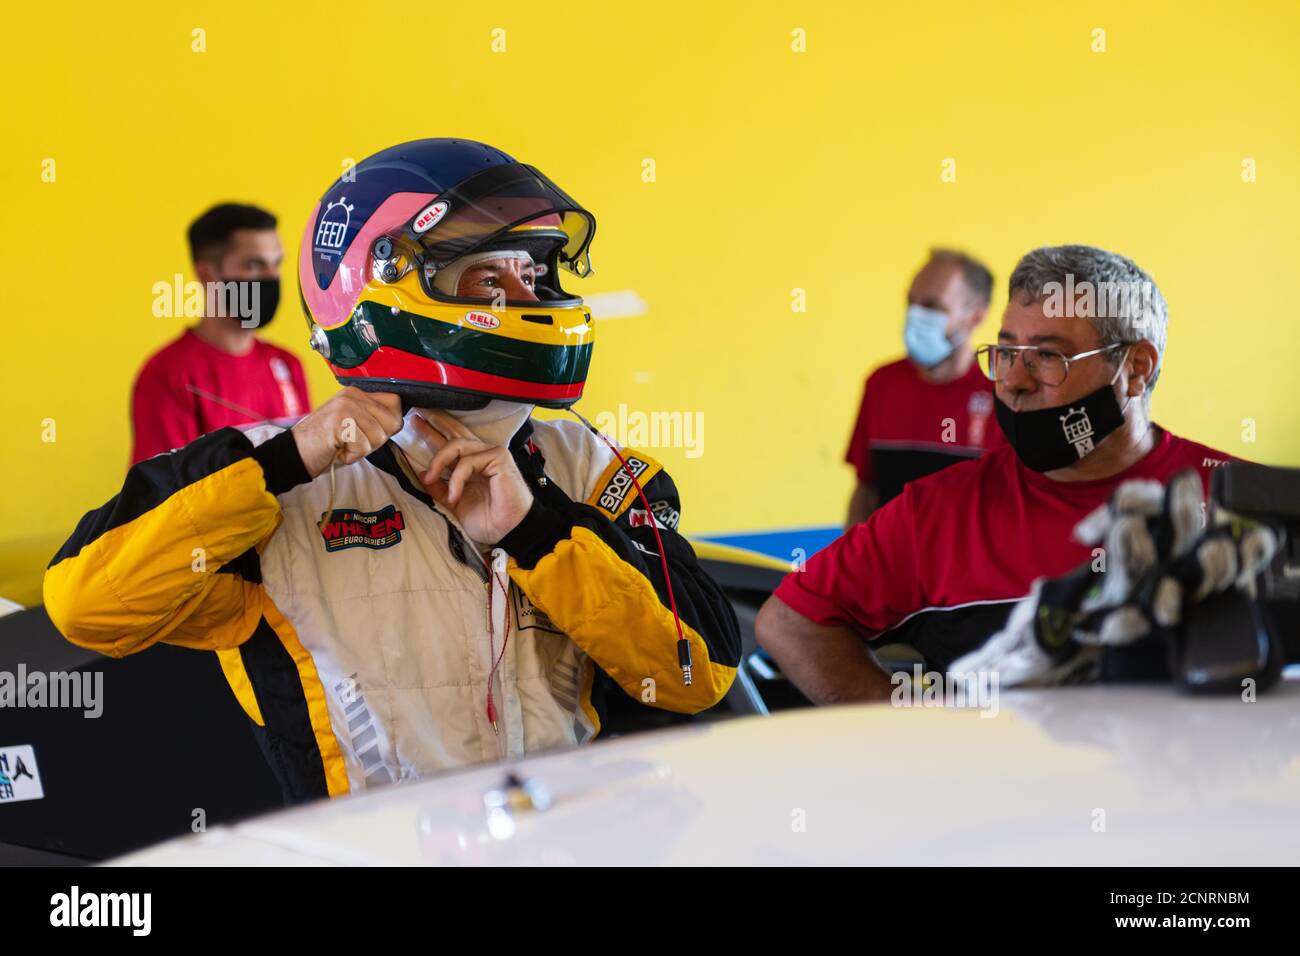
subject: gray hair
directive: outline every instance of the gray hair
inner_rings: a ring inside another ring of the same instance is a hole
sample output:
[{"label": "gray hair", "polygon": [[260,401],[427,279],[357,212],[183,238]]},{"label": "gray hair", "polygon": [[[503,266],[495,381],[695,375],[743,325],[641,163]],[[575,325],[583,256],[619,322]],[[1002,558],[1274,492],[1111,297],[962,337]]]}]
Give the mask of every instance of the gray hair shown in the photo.
[{"label": "gray hair", "polygon": [[1040,247],[1023,256],[1009,278],[1009,299],[1018,299],[1024,304],[1043,301],[1045,314],[1072,315],[1087,318],[1098,332],[1104,345],[1130,344],[1145,340],[1154,344],[1158,354],[1157,362],[1143,399],[1147,404],[1161,370],[1167,337],[1168,313],[1166,301],[1153,279],[1131,259],[1102,249],[1083,245]]}]

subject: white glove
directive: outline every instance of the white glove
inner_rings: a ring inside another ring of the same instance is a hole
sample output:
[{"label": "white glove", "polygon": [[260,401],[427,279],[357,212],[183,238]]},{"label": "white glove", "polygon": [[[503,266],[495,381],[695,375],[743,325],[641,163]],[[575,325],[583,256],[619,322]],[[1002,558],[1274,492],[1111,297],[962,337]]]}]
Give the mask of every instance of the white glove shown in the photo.
[{"label": "white glove", "polygon": [[1213,525],[1202,531],[1206,509],[1197,472],[1190,470],[1175,475],[1166,487],[1148,479],[1120,484],[1110,501],[1084,518],[1074,529],[1075,539],[1086,545],[1102,545],[1094,560],[1059,578],[1035,580],[1031,593],[1017,604],[1004,627],[977,650],[954,661],[949,670],[998,672],[1001,686],[1064,683],[1094,678],[1104,646],[1119,646],[1178,626],[1188,607],[1234,585],[1253,594],[1254,579],[1276,552],[1278,541],[1272,529],[1218,510]]},{"label": "white glove", "polygon": [[1100,651],[1096,648],[1072,647],[1069,655],[1059,660],[1040,643],[1036,631],[1036,622],[1041,604],[1041,593],[1045,578],[1035,580],[1030,594],[1016,604],[1003,628],[979,648],[955,660],[947,670],[968,675],[977,675],[988,686],[992,686],[992,675],[996,673],[999,686],[1055,685],[1086,680],[1092,676],[1100,659]]},{"label": "white glove", "polygon": [[1073,622],[1073,639],[1083,644],[1122,645],[1161,630],[1171,630],[1181,623],[1187,608],[1233,586],[1254,594],[1254,580],[1278,549],[1277,535],[1268,526],[1246,521],[1219,509],[1209,522],[1200,477],[1191,469],[1176,474],[1165,489],[1150,481],[1123,483],[1108,504],[1099,508],[1077,525],[1074,534],[1082,544],[1101,545],[1103,566],[1096,585],[1083,599]]}]

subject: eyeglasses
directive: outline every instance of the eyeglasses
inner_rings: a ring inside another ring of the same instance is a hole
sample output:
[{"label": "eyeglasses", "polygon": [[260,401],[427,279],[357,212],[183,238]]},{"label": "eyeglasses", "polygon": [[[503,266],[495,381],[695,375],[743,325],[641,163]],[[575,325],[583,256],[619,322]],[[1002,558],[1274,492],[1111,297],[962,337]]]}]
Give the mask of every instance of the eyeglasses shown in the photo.
[{"label": "eyeglasses", "polygon": [[1124,347],[1124,343],[1115,343],[1108,346],[1068,356],[1056,350],[1029,345],[1017,346],[995,345],[985,345],[976,349],[976,355],[983,371],[990,380],[1001,382],[1010,374],[1016,355],[1020,355],[1026,371],[1041,384],[1053,387],[1061,385],[1067,376],[1071,362],[1076,361]]}]

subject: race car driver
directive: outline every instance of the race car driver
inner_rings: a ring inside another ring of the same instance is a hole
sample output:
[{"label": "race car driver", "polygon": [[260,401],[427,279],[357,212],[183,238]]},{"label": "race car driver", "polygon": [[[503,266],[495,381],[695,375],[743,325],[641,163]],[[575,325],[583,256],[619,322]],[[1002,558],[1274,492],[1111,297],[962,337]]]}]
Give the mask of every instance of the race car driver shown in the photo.
[{"label": "race car driver", "polygon": [[532,419],[532,407],[568,408],[581,396],[591,354],[592,326],[581,300],[559,286],[558,268],[586,276],[595,219],[542,174],[493,147],[465,140],[429,139],[399,145],[368,158],[330,188],[309,219],[299,256],[299,284],[313,343],[345,388],[291,428],[222,429],[132,467],[119,495],[85,517],[46,571],[45,598],[50,617],[69,641],[116,657],[161,642],[216,651],[289,802],[355,791],[441,770],[580,743],[614,729],[630,705],[692,715],[717,703],[731,685],[739,655],[739,629],[729,603],[676,531],[681,508],[672,479],[650,455],[617,448],[584,423]]},{"label": "race car driver", "polygon": [[1150,421],[1150,395],[1161,370],[1167,330],[1167,305],[1151,277],[1124,256],[1083,245],[1039,248],[1022,257],[1009,280],[1009,297],[997,343],[977,350],[984,370],[994,382],[995,413],[1009,445],[908,484],[903,493],[807,561],[804,570],[789,574],[761,610],[756,626],[758,640],[805,695],[818,704],[888,700],[894,685],[868,643],[903,641],[920,651],[929,669],[944,670],[958,657],[978,648],[1005,623],[1014,604],[1029,594],[1036,578],[1062,576],[1096,556],[1091,544],[1071,537],[1076,524],[1108,502],[1121,483],[1138,478],[1165,483],[1182,469],[1195,469],[1207,494],[1210,472],[1230,456],[1169,432]]}]

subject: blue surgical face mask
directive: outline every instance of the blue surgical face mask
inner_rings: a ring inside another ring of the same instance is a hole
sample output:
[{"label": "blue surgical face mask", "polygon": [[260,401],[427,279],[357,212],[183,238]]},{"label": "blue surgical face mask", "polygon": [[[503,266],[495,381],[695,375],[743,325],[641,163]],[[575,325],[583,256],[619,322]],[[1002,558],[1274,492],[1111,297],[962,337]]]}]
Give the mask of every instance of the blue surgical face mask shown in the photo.
[{"label": "blue surgical face mask", "polygon": [[904,340],[909,357],[923,368],[929,368],[937,365],[953,354],[954,346],[946,334],[949,317],[945,312],[914,304],[907,308],[904,332]]}]

